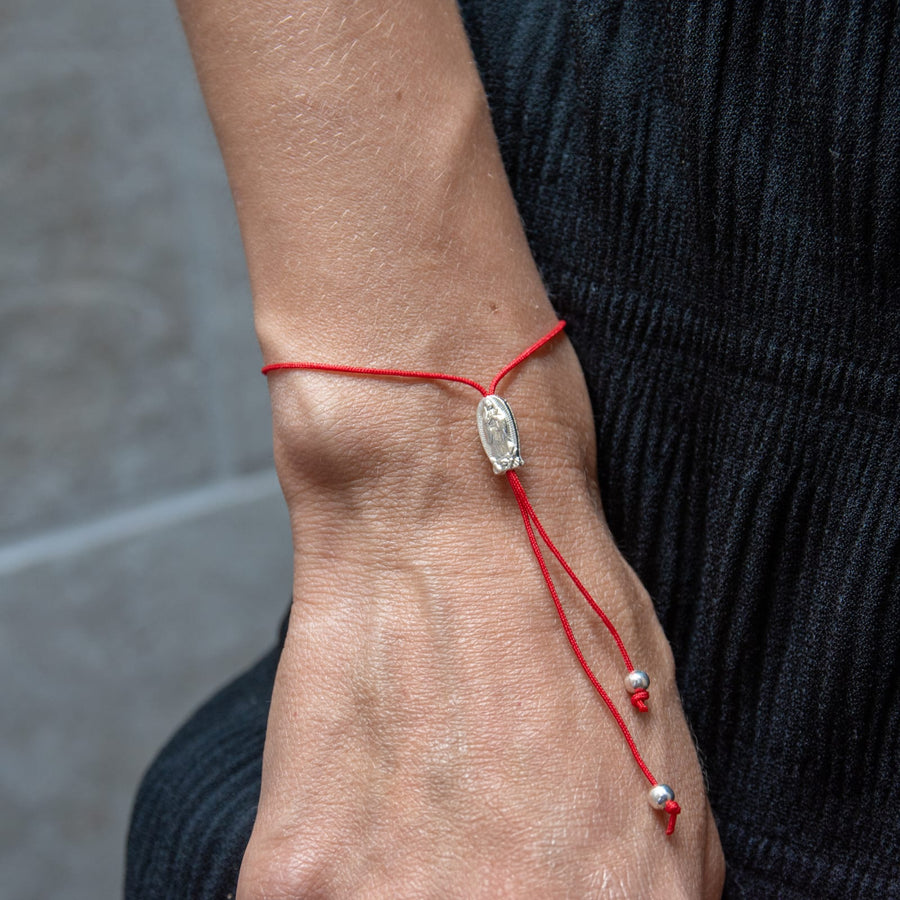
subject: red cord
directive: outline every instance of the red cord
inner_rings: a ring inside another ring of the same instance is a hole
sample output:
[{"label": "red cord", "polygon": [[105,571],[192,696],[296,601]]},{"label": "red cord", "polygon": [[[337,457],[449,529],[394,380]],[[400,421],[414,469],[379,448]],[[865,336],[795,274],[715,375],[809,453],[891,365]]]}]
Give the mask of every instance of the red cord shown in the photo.
[{"label": "red cord", "polygon": [[681,813],[681,809],[678,803],[674,800],[669,800],[665,805],[664,811],[670,815],[667,823],[666,832],[667,836],[672,835],[674,832],[676,821],[676,817]]},{"label": "red cord", "polygon": [[599,681],[586,660],[575,637],[568,619],[561,604],[558,594],[532,527],[533,516],[531,506],[519,481],[511,471],[507,475],[512,486],[519,505],[528,538],[552,598],[566,636],[573,651],[591,683],[612,714],[623,735],[634,758],[641,770],[653,787],[658,783],[643,759],[627,726],[619,711]]},{"label": "red cord", "polygon": [[645,690],[641,689],[634,692],[631,696],[631,704],[640,712],[647,712],[648,708],[645,701],[649,698],[649,692]]},{"label": "red cord", "polygon": [[420,371],[409,371],[386,368],[373,368],[344,365],[330,365],[311,362],[283,362],[264,365],[260,371],[265,375],[277,370],[314,370],[368,376],[399,377],[427,380],[441,380],[465,384],[477,390],[484,396],[488,395],[489,391],[476,381],[460,376]]},{"label": "red cord", "polygon": [[553,329],[500,370],[491,382],[489,390],[490,395],[494,393],[500,381],[511,371],[560,333],[565,328],[565,320],[559,320]]},{"label": "red cord", "polygon": [[[639,768],[652,786],[659,784],[642,757],[620,712],[599,681],[583,654],[566,615],[537,538],[539,536],[592,609],[600,618],[612,637],[629,672],[633,671],[634,667],[621,637],[612,622],[580,580],[548,535],[534,509],[516,472],[511,470],[505,473],[519,507],[528,539],[554,604],[568,642],[590,682],[609,710],[620,730]],[[425,380],[440,380],[468,385],[484,396],[493,395],[500,381],[515,368],[544,346],[563,330],[565,322],[560,319],[552,329],[499,371],[487,388],[469,378],[442,373],[326,364],[311,362],[286,362],[267,364],[261,370],[264,375],[280,370],[314,370],[363,376],[392,377]],[[664,811],[669,814],[666,835],[672,835],[676,818],[681,812],[680,807],[673,799],[666,803]],[[645,690],[637,690],[631,696],[631,703],[640,712],[647,712],[646,701],[650,694]]]},{"label": "red cord", "polygon": [[[625,647],[624,643],[612,622],[584,586],[545,531],[517,475],[513,470],[506,473],[520,505],[527,513],[544,542],[559,562],[568,576],[593,610],[601,619],[613,638],[623,658],[628,672],[634,671],[634,666]],[[649,695],[647,691],[641,691],[645,700]]]},{"label": "red cord", "polygon": [[420,371],[399,370],[391,368],[375,368],[344,365],[331,365],[312,362],[285,362],[269,364],[262,367],[261,371],[264,376],[275,370],[314,370],[359,375],[390,377],[400,377],[427,380],[441,380],[465,384],[472,387],[484,396],[492,395],[502,378],[551,340],[565,328],[565,320],[559,320],[551,331],[546,334],[500,370],[488,388],[469,378],[442,373]]}]

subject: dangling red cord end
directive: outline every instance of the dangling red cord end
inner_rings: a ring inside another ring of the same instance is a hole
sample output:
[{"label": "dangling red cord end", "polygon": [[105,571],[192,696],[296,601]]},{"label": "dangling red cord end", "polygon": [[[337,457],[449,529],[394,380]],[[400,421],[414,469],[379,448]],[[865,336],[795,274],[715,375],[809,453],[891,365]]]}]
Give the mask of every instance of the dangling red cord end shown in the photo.
[{"label": "dangling red cord end", "polygon": [[677,816],[681,813],[681,809],[678,803],[674,799],[666,802],[664,809],[665,812],[669,814],[669,818],[666,829],[666,835],[670,837],[674,832]]},{"label": "dangling red cord end", "polygon": [[646,701],[649,697],[649,692],[646,690],[638,690],[633,693],[630,698],[632,705],[640,712],[648,712],[650,708],[646,705]]},{"label": "dangling red cord end", "polygon": [[677,816],[682,812],[681,808],[675,800],[675,794],[670,786],[656,782],[651,778],[652,787],[648,795],[648,799],[652,808],[669,815],[666,831],[666,835],[671,835],[674,831]]}]

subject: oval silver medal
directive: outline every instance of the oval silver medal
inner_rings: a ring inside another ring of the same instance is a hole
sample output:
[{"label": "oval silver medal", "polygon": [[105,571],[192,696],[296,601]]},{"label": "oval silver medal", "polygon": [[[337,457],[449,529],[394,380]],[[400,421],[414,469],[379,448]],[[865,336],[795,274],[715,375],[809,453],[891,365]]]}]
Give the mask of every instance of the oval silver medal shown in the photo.
[{"label": "oval silver medal", "polygon": [[482,398],[478,405],[476,417],[479,436],[486,454],[491,462],[495,474],[500,474],[522,466],[524,462],[520,453],[519,438],[516,422],[509,404],[497,395],[489,395]]}]

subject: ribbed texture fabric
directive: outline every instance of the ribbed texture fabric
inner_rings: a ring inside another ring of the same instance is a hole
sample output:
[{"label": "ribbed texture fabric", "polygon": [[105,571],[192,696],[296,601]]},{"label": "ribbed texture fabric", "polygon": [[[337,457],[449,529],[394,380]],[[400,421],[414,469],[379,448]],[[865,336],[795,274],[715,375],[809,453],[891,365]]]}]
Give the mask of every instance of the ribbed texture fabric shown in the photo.
[{"label": "ribbed texture fabric", "polygon": [[893,798],[900,765],[900,142],[900,37],[896,4],[807,3],[781,4],[557,2],[553,0],[468,0],[463,4],[505,160],[535,256],[585,367],[596,415],[601,491],[613,534],[653,596],[676,656],[679,685],[705,767],[729,867],[727,897],[900,897],[900,816]]},{"label": "ribbed texture fabric", "polygon": [[[669,3],[538,0],[463,0],[463,12],[490,101],[504,159],[535,257],[585,368],[596,416],[601,490],[612,531],[653,597],[675,653],[680,688],[706,771],[728,863],[728,898],[900,898],[900,519],[900,27],[896,3]],[[227,897],[250,829],[259,785],[259,757],[275,655],[201,712],[159,757],[139,794],[130,841],[128,898]]]}]

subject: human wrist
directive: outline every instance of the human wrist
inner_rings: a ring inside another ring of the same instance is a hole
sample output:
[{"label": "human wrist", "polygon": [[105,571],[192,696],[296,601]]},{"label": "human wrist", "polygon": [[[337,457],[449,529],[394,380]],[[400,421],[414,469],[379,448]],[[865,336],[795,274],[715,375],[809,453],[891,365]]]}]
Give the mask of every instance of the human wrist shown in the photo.
[{"label": "human wrist", "polygon": [[[487,518],[498,501],[510,506],[506,481],[493,475],[478,438],[474,413],[480,398],[471,386],[439,381],[365,376],[307,370],[270,373],[277,464],[289,507],[305,518],[325,509],[344,523],[361,525],[373,516],[403,520],[424,528],[438,519],[445,528],[454,515],[471,520],[473,510],[484,509]],[[533,489],[552,491],[558,496],[591,494],[593,475],[593,439],[592,418],[580,369],[566,338],[560,336],[504,378],[498,388],[516,412]],[[513,345],[506,350],[507,361],[524,347]],[[372,361],[365,358],[352,363],[366,365]]]}]

